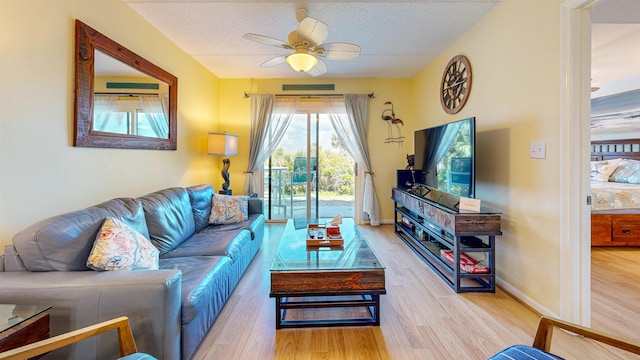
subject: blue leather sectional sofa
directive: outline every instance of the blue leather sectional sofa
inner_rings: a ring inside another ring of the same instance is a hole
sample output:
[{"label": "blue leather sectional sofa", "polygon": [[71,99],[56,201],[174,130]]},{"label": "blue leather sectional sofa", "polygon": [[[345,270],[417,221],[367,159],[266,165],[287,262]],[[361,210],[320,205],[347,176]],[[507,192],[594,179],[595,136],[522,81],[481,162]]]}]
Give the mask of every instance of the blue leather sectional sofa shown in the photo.
[{"label": "blue leather sectional sofa", "polygon": [[[209,184],[184,188],[169,188],[137,198],[118,198],[81,210],[56,216],[39,222],[16,234],[11,245],[6,246],[4,255],[0,256],[0,303],[51,305],[51,336],[56,335],[120,316],[128,316],[139,351],[167,360],[191,358],[219,314],[259,249],[263,240],[265,219],[262,213],[262,199],[249,198],[249,220],[244,222],[224,225],[208,225],[214,190]],[[115,217],[149,238],[160,251],[159,270],[113,271],[94,271],[87,268],[86,262],[97,234],[105,217]],[[47,359],[95,359],[118,358],[116,338],[107,334],[48,354]]]}]

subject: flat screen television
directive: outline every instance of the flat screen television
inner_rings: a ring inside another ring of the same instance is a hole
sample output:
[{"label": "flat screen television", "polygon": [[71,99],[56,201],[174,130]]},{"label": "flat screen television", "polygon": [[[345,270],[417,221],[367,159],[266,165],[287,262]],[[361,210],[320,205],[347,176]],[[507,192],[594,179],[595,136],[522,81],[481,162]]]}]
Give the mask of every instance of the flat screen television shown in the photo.
[{"label": "flat screen television", "polygon": [[475,198],[475,116],[465,119],[437,126],[415,131],[414,136],[414,170],[423,172],[419,177],[421,184],[448,193],[463,197]]}]

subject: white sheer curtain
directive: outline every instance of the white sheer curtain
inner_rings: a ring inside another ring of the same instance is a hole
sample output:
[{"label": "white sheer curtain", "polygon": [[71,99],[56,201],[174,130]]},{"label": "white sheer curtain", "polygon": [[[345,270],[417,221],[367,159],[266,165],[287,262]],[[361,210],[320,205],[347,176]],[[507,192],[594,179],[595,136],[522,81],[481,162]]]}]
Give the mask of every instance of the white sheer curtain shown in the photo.
[{"label": "white sheer curtain", "polygon": [[368,115],[368,109],[370,97],[365,94],[345,94],[344,99],[346,114],[330,114],[331,122],[339,140],[342,145],[358,165],[365,173],[362,210],[364,214],[368,216],[371,225],[376,226],[380,225],[379,205],[372,178],[373,173],[371,166],[367,143]]},{"label": "white sheer curtain", "polygon": [[272,94],[264,94],[262,95],[251,95],[250,149],[248,169],[244,188],[245,194],[251,195],[257,192],[257,188],[256,180],[253,173],[260,170],[265,162],[278,147],[291,120],[297,109],[299,102],[299,97],[295,96],[280,97],[276,97]]},{"label": "white sheer curtain", "polygon": [[155,137],[166,139],[168,138],[169,133],[167,112],[165,111],[165,107],[160,96],[152,95],[140,95],[139,100],[143,110],[147,117],[152,131]]},{"label": "white sheer curtain", "polygon": [[93,130],[97,131],[127,134],[128,127],[125,119],[114,117],[111,115],[116,111],[118,96],[116,95],[112,95],[94,94],[94,111]]}]

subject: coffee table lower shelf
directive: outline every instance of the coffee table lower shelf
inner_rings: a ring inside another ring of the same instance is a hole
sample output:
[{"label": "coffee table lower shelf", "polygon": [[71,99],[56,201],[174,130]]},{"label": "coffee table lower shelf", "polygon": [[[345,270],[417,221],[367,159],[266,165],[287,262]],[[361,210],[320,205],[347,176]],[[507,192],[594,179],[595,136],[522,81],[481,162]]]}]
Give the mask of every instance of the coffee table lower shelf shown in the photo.
[{"label": "coffee table lower shelf", "polygon": [[[385,289],[380,291],[354,291],[323,293],[286,293],[270,294],[270,297],[275,297],[275,305],[276,329],[287,328],[316,327],[349,326],[380,326],[380,295],[386,293]],[[364,307],[369,316],[353,318],[342,318],[322,319],[318,318],[310,319],[286,319],[288,310],[312,309],[352,308],[353,307]]]}]

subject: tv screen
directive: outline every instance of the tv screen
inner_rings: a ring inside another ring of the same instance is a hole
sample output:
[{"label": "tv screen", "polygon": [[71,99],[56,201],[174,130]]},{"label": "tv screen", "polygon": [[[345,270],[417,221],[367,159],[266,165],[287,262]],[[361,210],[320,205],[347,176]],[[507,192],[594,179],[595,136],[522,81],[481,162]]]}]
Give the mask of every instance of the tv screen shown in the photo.
[{"label": "tv screen", "polygon": [[440,191],[463,197],[473,198],[475,194],[475,117],[465,119],[416,131],[414,135],[415,156],[414,161],[414,170],[424,172],[420,177],[422,184]]}]

